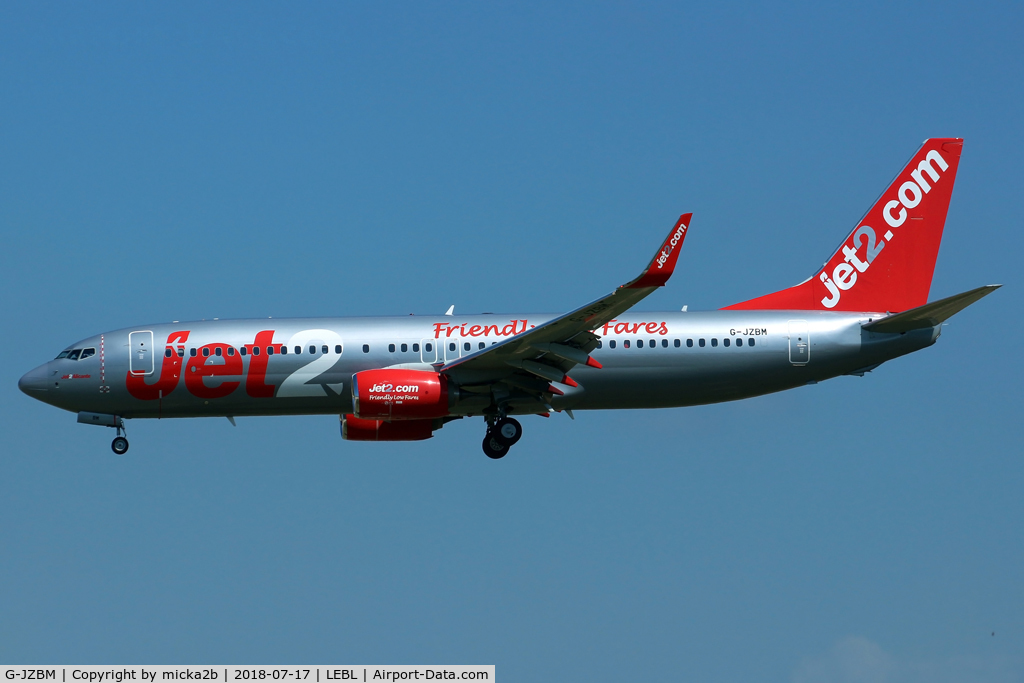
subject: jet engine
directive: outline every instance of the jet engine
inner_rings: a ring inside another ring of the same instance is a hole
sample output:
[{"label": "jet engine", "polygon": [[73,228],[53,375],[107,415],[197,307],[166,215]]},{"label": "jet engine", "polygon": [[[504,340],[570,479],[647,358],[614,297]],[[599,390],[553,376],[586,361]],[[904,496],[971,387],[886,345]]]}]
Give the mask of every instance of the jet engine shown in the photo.
[{"label": "jet engine", "polygon": [[366,420],[398,421],[403,420],[431,420],[449,415],[448,378],[435,372],[397,368],[385,368],[362,371],[353,375],[352,384],[353,410],[355,417]]},{"label": "jet engine", "polygon": [[361,441],[405,441],[424,440],[432,437],[436,422],[441,420],[422,419],[404,420],[392,422],[386,422],[382,420],[375,420],[361,419],[350,414],[342,415],[341,424],[342,438],[346,440]]}]

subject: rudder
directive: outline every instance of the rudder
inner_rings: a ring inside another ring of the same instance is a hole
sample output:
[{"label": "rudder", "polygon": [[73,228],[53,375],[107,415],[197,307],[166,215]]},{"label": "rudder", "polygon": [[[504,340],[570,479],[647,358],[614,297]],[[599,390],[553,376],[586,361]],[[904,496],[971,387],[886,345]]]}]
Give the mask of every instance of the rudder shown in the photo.
[{"label": "rudder", "polygon": [[963,140],[958,138],[935,138],[927,140],[858,224],[836,252],[815,276],[793,287],[726,307],[730,310],[822,310],[880,312],[898,312],[924,305],[927,301],[962,147]]}]

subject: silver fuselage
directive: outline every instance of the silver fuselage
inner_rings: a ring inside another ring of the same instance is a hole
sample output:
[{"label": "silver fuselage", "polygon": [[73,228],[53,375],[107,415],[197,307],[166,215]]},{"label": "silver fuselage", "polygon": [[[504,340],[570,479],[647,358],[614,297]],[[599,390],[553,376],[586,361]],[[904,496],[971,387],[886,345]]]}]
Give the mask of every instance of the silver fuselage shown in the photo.
[{"label": "silver fuselage", "polygon": [[[138,418],[315,414],[342,414],[352,411],[351,378],[358,371],[395,366],[430,369],[552,319],[553,314],[489,315],[467,316],[221,320],[136,326],[93,336],[71,345],[68,350],[95,349],[87,359],[53,359],[25,375],[19,384],[28,395],[63,409]],[[596,330],[603,344],[591,354],[604,368],[577,367],[571,374],[580,387],[552,400],[554,409],[633,409],[687,406],[742,399],[870,369],[883,362],[934,344],[941,326],[900,334],[880,334],[864,331],[861,325],[882,315],[799,311],[711,311],[707,312],[632,312]],[[510,413],[534,413],[544,407],[525,403],[510,406]],[[464,410],[455,405],[452,414],[478,414],[471,400]]]}]

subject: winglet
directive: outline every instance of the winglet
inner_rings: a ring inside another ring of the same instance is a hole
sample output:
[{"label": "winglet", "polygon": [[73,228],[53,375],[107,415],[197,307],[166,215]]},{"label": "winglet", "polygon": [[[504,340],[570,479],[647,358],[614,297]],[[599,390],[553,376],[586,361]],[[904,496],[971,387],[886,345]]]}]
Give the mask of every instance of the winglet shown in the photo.
[{"label": "winglet", "polygon": [[673,272],[693,213],[688,213],[681,216],[663,244],[643,274],[634,280],[622,286],[624,288],[636,288],[659,287],[665,285]]}]

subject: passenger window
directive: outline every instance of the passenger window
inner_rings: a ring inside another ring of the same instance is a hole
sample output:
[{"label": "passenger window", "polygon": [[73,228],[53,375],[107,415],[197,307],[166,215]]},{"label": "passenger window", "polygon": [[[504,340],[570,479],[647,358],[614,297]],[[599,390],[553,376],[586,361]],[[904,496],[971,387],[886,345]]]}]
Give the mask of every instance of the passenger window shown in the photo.
[{"label": "passenger window", "polygon": [[210,351],[209,348],[203,348],[202,353],[204,357],[208,357],[210,355]]},{"label": "passenger window", "polygon": [[679,348],[681,345],[681,343],[679,339],[675,339],[673,343],[675,348]]},{"label": "passenger window", "polygon": [[686,341],[686,345],[688,348],[692,348],[693,346],[693,340],[691,339],[687,339]]},{"label": "passenger window", "polygon": [[63,350],[56,358],[57,360],[61,359],[65,359],[68,357],[71,352],[71,350]]},{"label": "passenger window", "polygon": [[79,359],[81,351],[80,349],[76,349],[71,351],[67,358],[69,360],[75,361]]},{"label": "passenger window", "polygon": [[424,345],[424,348],[427,353],[429,353],[433,352],[433,347],[432,343],[428,343]]},{"label": "passenger window", "polygon": [[396,347],[395,344],[391,343],[393,344],[389,344],[388,349],[389,352],[393,353],[396,351]]},{"label": "passenger window", "polygon": [[368,344],[364,344],[362,347],[363,352],[365,353],[369,353],[370,349],[369,345]]},{"label": "passenger window", "polygon": [[342,346],[340,345],[335,345],[335,353],[339,355],[343,354],[342,353]]},{"label": "passenger window", "polygon": [[280,354],[283,355],[287,355],[288,351],[288,350],[287,346],[283,345],[281,345],[280,350]]},{"label": "passenger window", "polygon": [[470,351],[471,349],[471,345],[469,342],[465,342],[464,345],[464,350],[466,351]]},{"label": "passenger window", "polygon": [[170,358],[173,354],[173,350],[170,348],[166,348],[165,351],[165,357]]},{"label": "passenger window", "polygon": [[610,340],[609,343],[609,347],[612,349],[616,348],[616,341],[614,340]]},{"label": "passenger window", "polygon": [[235,355],[235,351],[234,347],[228,347],[227,350],[227,355],[229,356],[233,356]]},{"label": "passenger window", "polygon": [[729,347],[730,345],[730,340],[729,338],[725,338],[724,340],[723,338],[723,344],[725,347]]},{"label": "passenger window", "polygon": [[267,355],[269,356],[274,355],[274,347],[272,346],[268,346],[266,350],[267,350]]},{"label": "passenger window", "polygon": [[[662,344],[663,348],[667,348],[669,346],[668,341],[667,339],[663,339],[662,342]],[[677,339],[676,345],[678,346],[678,341]]]},{"label": "passenger window", "polygon": [[215,349],[215,353],[218,357],[222,355],[222,350],[219,346]]},{"label": "passenger window", "polygon": [[753,347],[755,344],[755,339],[753,338],[749,338],[748,341],[748,346],[749,346]]},{"label": "passenger window", "polygon": [[402,343],[400,348],[403,353],[407,352],[408,350],[408,345],[404,343]]},{"label": "passenger window", "polygon": [[623,341],[623,347],[625,348],[629,348],[630,346],[630,340],[627,339]]},{"label": "passenger window", "polygon": [[599,340],[598,341],[597,348],[599,349],[603,348],[603,341]]},{"label": "passenger window", "polygon": [[[309,349],[309,353],[312,355],[316,355],[316,348],[314,345],[310,345]],[[326,354],[326,349],[325,352]]]},{"label": "passenger window", "polygon": [[189,350],[190,357],[196,357],[197,355],[197,351],[194,347]]},{"label": "passenger window", "polygon": [[486,345],[485,344],[484,342],[479,342],[478,347],[478,349],[484,349]]},{"label": "passenger window", "polygon": [[321,354],[325,355],[329,353],[329,347],[326,345],[322,345],[321,350]]},{"label": "passenger window", "polygon": [[741,347],[743,346],[743,342],[742,338],[738,338],[736,341],[736,345],[739,347]]},{"label": "passenger window", "polygon": [[80,360],[83,360],[94,355],[95,355],[95,348],[91,348],[82,349],[82,352],[80,356]]},{"label": "passenger window", "polygon": [[652,349],[656,347],[656,340],[652,339],[650,340],[649,341],[649,345]]},{"label": "passenger window", "polygon": [[419,351],[419,345],[418,343],[414,343],[412,346],[412,351],[416,353],[420,352]]},{"label": "passenger window", "polygon": [[706,344],[705,339],[701,338],[698,341],[698,345],[703,348]]},{"label": "passenger window", "polygon": [[254,346],[252,348],[252,353],[255,357],[256,356],[260,355],[260,351],[261,351],[260,347]]},{"label": "passenger window", "polygon": [[717,338],[712,338],[711,341],[711,345],[712,347],[716,347],[718,346],[718,342]]},{"label": "passenger window", "polygon": [[301,346],[296,345],[294,348],[294,353],[297,355],[301,354]]},{"label": "passenger window", "polygon": [[183,358],[185,354],[184,348],[180,346],[177,350],[177,353],[178,357]]},{"label": "passenger window", "polygon": [[456,349],[456,344],[454,343],[449,343],[449,351],[454,352]]},{"label": "passenger window", "polygon": [[638,349],[639,348],[643,348],[644,344],[644,343],[642,339],[638,339],[636,343]]},{"label": "passenger window", "polygon": [[247,353],[247,349],[244,345],[240,347],[239,352],[241,356],[245,356]]}]

